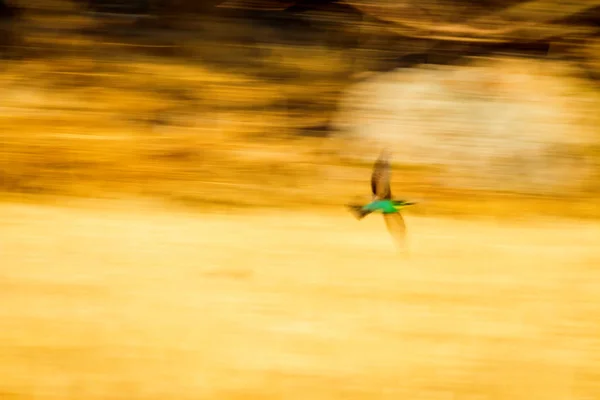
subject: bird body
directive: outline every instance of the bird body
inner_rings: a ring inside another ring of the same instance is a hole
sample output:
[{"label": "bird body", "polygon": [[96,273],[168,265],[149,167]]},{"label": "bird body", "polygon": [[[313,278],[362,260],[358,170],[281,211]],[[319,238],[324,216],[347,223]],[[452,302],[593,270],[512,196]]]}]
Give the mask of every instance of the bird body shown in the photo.
[{"label": "bird body", "polygon": [[384,199],[382,200],[376,199],[362,207],[363,211],[376,212],[380,212],[384,214],[396,213],[400,211],[400,209],[413,203],[408,202],[401,200],[392,200]]},{"label": "bird body", "polygon": [[406,229],[403,217],[400,213],[400,209],[416,203],[403,200],[392,199],[390,184],[390,167],[388,159],[388,153],[383,151],[375,163],[371,179],[371,187],[373,194],[373,200],[367,204],[363,205],[350,204],[348,207],[355,216],[359,220],[374,212],[381,212],[383,216],[389,231],[398,242],[404,242]]}]

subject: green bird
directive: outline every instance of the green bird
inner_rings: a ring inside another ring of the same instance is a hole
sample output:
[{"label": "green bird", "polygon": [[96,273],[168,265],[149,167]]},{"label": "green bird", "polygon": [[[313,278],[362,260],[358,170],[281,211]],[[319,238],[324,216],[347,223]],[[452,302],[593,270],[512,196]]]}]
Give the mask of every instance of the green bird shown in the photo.
[{"label": "green bird", "polygon": [[347,206],[356,218],[359,220],[374,212],[381,212],[389,232],[400,245],[404,243],[406,232],[406,226],[400,210],[405,207],[416,203],[403,200],[392,199],[392,195],[390,185],[390,173],[389,152],[384,150],[375,162],[371,178],[371,188],[373,195],[372,201],[365,205],[349,204]]}]

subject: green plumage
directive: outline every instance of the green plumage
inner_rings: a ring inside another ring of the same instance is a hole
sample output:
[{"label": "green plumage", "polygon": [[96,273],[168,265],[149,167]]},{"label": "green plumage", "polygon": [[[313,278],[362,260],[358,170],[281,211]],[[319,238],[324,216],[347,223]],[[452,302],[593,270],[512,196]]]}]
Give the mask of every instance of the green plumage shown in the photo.
[{"label": "green plumage", "polygon": [[370,203],[363,205],[350,204],[348,207],[355,216],[359,220],[372,213],[377,212],[382,213],[388,229],[397,241],[404,243],[406,229],[403,217],[400,213],[401,209],[407,206],[415,204],[404,200],[398,200],[392,199],[390,184],[390,167],[388,159],[388,153],[383,151],[375,163],[371,179],[371,187],[373,194],[373,199]]}]

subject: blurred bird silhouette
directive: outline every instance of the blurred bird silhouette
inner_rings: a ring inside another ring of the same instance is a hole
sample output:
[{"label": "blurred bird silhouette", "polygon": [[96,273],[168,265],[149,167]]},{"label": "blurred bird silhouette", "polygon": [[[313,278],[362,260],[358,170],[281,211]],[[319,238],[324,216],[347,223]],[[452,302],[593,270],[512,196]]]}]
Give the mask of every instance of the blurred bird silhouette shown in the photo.
[{"label": "blurred bird silhouette", "polygon": [[374,164],[371,180],[371,187],[373,195],[372,201],[366,205],[348,204],[347,206],[356,218],[359,220],[374,212],[381,212],[389,232],[392,236],[402,247],[405,243],[406,227],[403,216],[400,214],[400,210],[405,207],[416,203],[403,200],[392,199],[392,195],[390,185],[390,174],[389,152],[384,149]]}]

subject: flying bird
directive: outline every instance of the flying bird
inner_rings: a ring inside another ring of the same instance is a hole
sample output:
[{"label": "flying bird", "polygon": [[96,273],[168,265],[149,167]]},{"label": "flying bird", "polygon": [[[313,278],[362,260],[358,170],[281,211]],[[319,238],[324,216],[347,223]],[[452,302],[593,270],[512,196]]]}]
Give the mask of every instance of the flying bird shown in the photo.
[{"label": "flying bird", "polygon": [[384,149],[375,163],[371,178],[371,188],[373,195],[372,201],[365,205],[349,204],[347,206],[356,218],[360,220],[366,216],[374,212],[381,212],[389,232],[398,243],[403,245],[406,233],[406,226],[400,210],[405,207],[416,203],[403,200],[392,199],[392,195],[390,185],[390,174],[389,152]]}]

